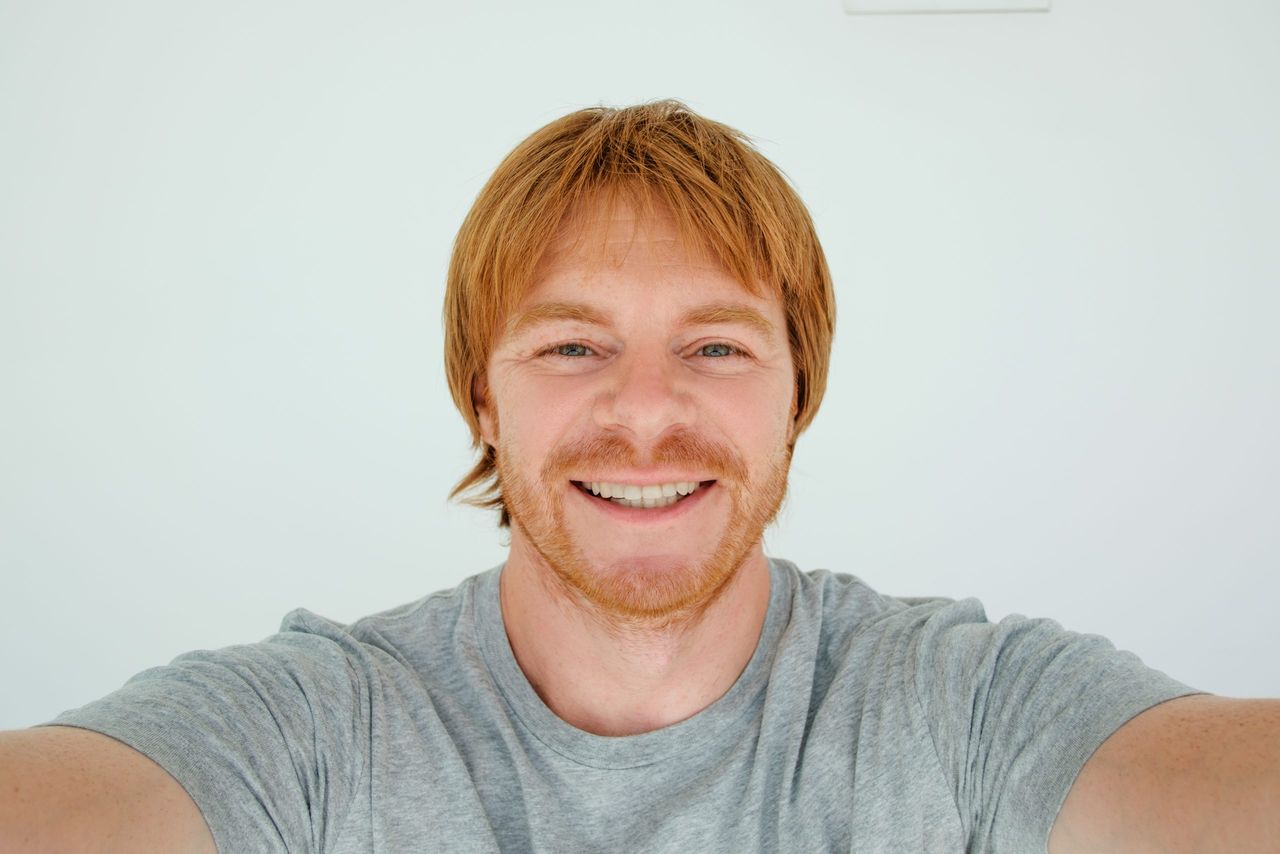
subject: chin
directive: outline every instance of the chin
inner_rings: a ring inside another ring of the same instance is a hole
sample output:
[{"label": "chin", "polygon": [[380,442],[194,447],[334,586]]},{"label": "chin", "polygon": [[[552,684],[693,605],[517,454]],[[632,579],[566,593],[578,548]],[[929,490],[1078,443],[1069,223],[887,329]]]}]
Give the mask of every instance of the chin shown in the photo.
[{"label": "chin", "polygon": [[584,561],[589,568],[586,573],[599,579],[604,583],[644,585],[650,583],[672,582],[700,574],[700,567],[704,565],[708,556],[703,555],[697,556],[668,554],[664,555],[630,555],[602,556],[595,560]]},{"label": "chin", "polygon": [[713,554],[607,554],[585,555],[579,552],[574,560],[549,562],[550,567],[569,589],[607,616],[626,622],[665,625],[694,618],[710,606],[735,575],[746,555],[729,556]]}]

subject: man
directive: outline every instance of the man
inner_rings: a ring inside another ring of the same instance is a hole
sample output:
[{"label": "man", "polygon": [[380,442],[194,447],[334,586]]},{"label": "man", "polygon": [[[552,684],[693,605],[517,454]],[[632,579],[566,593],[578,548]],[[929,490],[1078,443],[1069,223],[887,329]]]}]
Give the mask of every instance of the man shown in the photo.
[{"label": "man", "polygon": [[1200,696],[1095,637],[1074,635],[1045,620],[987,621],[977,603],[883,597],[849,576],[805,571],[763,555],[760,535],[782,502],[792,447],[822,401],[834,315],[831,281],[807,212],[780,174],[736,132],[670,101],[619,110],[586,109],[549,124],[514,149],[481,193],[457,238],[446,295],[446,367],[455,400],[472,429],[480,460],[455,491],[498,511],[512,538],[507,562],[448,591],[344,627],[299,610],[286,618],[282,633],[259,644],[184,656],[46,727],[0,738],[0,849],[163,851],[639,851],[1139,851],[1280,850],[1280,704]]}]

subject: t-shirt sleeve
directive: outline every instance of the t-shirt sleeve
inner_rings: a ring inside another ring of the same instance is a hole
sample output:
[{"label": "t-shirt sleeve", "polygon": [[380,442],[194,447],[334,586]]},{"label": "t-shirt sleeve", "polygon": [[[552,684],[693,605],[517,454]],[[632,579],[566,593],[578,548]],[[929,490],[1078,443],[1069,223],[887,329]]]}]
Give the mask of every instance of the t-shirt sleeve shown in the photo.
[{"label": "t-shirt sleeve", "polygon": [[995,624],[988,622],[978,601],[965,600],[940,607],[924,618],[912,649],[915,686],[945,775],[951,783],[972,852],[1044,852],[1054,820],[1080,769],[1105,739],[1131,718],[1158,703],[1197,692],[1144,664],[1133,654],[1118,650],[1103,637],[1070,632],[1051,620],[1011,616]]},{"label": "t-shirt sleeve", "polygon": [[[151,757],[183,785],[201,811],[221,852],[318,852],[326,850],[340,829],[367,761],[369,731],[369,681],[353,643],[334,630],[331,637],[302,631],[284,631],[260,643],[184,654],[170,664],[142,672],[107,697],[59,716],[49,724],[86,728],[112,737]],[[295,612],[319,624],[332,625],[304,612]]]}]

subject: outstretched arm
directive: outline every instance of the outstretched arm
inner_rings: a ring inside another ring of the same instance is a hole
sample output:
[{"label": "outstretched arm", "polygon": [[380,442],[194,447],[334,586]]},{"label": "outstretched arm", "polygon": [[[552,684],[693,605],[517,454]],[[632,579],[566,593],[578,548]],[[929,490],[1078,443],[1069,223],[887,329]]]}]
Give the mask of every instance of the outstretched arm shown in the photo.
[{"label": "outstretched arm", "polygon": [[1196,695],[1166,702],[1135,717],[1112,735],[1087,762],[1069,792],[1050,835],[1049,854],[1124,852],[1280,852],[1280,700],[1242,700]]},{"label": "outstretched arm", "polygon": [[216,854],[215,843],[198,808],[179,783],[151,759],[115,739],[90,731],[65,727],[42,728],[0,733],[0,850],[7,852],[184,852]]}]

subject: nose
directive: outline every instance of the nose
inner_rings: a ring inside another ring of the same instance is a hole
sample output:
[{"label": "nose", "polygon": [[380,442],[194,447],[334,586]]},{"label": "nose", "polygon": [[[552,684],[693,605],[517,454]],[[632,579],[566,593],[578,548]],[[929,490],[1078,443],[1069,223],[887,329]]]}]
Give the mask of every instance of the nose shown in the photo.
[{"label": "nose", "polygon": [[690,393],[681,376],[682,366],[668,353],[650,351],[625,354],[615,364],[610,381],[596,400],[594,411],[596,423],[602,428],[627,432],[637,443],[648,444],[672,430],[692,426],[694,407]]}]

